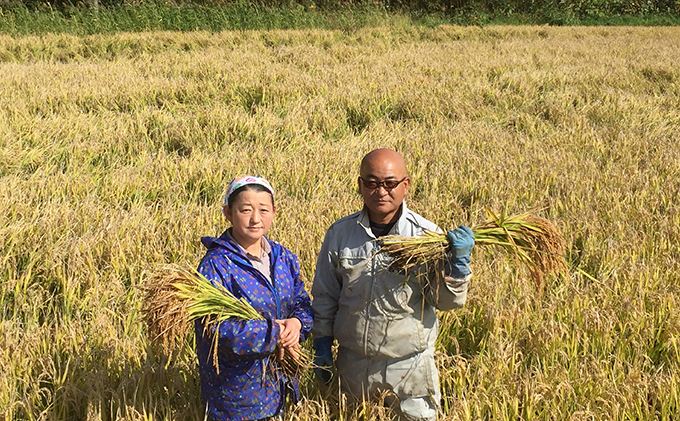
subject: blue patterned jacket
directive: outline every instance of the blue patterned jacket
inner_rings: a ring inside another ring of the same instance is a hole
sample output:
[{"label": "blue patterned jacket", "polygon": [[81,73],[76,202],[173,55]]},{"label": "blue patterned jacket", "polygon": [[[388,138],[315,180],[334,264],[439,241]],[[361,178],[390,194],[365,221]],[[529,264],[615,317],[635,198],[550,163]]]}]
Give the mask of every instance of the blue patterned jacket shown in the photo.
[{"label": "blue patterned jacket", "polygon": [[231,320],[221,323],[217,348],[219,375],[214,365],[211,349],[212,334],[204,332],[202,321],[197,321],[195,326],[202,395],[208,418],[212,420],[251,420],[265,418],[278,414],[284,406],[286,395],[289,391],[294,402],[299,396],[297,380],[283,375],[279,370],[272,370],[273,356],[280,331],[278,324],[273,320],[297,317],[302,324],[301,342],[307,338],[312,328],[313,316],[310,299],[299,276],[300,271],[297,257],[281,245],[267,239],[270,245],[271,278],[275,285],[271,285],[261,273],[254,268],[239,246],[225,233],[218,238],[205,237],[200,240],[208,249],[199,266],[199,272],[211,281],[220,283],[236,296],[245,298],[265,317],[264,321],[239,321]]}]

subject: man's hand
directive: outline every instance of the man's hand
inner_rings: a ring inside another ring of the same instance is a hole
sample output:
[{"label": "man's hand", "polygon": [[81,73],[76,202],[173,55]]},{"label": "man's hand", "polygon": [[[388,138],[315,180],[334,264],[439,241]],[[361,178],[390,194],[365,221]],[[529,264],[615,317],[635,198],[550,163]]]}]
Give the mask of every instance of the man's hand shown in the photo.
[{"label": "man's hand", "polygon": [[317,378],[325,384],[329,384],[335,373],[333,362],[333,358],[331,349],[334,338],[330,336],[319,337],[314,339],[314,349],[315,353],[314,360],[314,372]]},{"label": "man's hand", "polygon": [[469,266],[470,262],[470,255],[475,243],[474,235],[470,228],[462,225],[452,231],[447,231],[447,237],[451,246],[451,250],[449,256],[449,261],[452,267],[452,271],[451,275],[453,278],[460,279],[464,278],[471,273]]}]

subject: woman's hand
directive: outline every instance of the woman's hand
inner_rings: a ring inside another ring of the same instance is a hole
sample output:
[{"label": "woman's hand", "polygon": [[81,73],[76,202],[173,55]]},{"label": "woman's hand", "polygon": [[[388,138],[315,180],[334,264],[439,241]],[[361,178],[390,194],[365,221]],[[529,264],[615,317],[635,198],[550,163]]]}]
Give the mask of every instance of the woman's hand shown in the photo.
[{"label": "woman's hand", "polygon": [[278,342],[279,348],[279,360],[283,359],[284,353],[286,349],[290,352],[293,357],[297,359],[298,357],[300,334],[300,332],[302,325],[298,318],[288,318],[290,319],[274,320],[279,324],[280,330],[280,337]]}]

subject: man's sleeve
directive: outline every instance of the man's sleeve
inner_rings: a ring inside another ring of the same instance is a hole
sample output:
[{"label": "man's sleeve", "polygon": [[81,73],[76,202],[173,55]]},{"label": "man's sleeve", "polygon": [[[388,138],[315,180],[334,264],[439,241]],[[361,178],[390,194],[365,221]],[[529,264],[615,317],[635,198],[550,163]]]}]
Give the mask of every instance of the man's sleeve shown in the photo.
[{"label": "man's sleeve", "polygon": [[[461,307],[466,303],[468,286],[471,275],[461,279],[457,279],[451,276],[452,271],[452,267],[447,256],[437,264],[429,267],[427,276],[430,281],[424,292],[427,301],[437,309],[442,311],[446,311]],[[443,232],[438,226],[436,232]]]},{"label": "man's sleeve", "polygon": [[314,313],[314,326],[312,332],[316,338],[327,336],[333,336],[333,330],[335,317],[338,309],[338,301],[342,287],[341,280],[337,275],[338,251],[334,243],[336,243],[333,226],[327,232],[318,257],[312,289],[313,300],[312,305]]}]

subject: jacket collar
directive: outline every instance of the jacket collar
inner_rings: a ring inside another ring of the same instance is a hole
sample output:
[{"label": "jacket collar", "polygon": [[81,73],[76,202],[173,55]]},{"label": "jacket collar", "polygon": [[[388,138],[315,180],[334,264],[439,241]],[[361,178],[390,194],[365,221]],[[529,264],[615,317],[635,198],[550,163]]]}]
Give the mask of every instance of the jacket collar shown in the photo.
[{"label": "jacket collar", "polygon": [[230,240],[230,244],[236,243],[236,246],[240,249],[241,253],[245,255],[249,258],[253,258],[261,259],[263,254],[270,254],[272,250],[269,242],[264,235],[261,239],[261,249],[262,255],[258,256],[252,255],[239,244],[235,240],[232,235],[229,228],[223,234],[226,238]]},{"label": "jacket collar", "polygon": [[[236,241],[231,236],[227,230],[219,237],[211,237],[207,236],[201,238],[202,244],[208,249],[220,248],[225,250],[231,257],[237,256],[248,261],[249,260],[244,249],[240,247]],[[278,254],[277,243],[270,240],[265,236],[263,238],[266,242],[271,253],[271,261],[273,262]]]},{"label": "jacket collar", "polygon": [[[395,234],[397,235],[402,232],[406,231],[409,225],[409,220],[412,212],[407,207],[405,201],[402,201],[399,211],[399,217],[397,221],[390,231],[389,235]],[[376,238],[371,229],[370,224],[370,219],[367,207],[364,205],[357,222],[366,232],[371,238]]]}]

